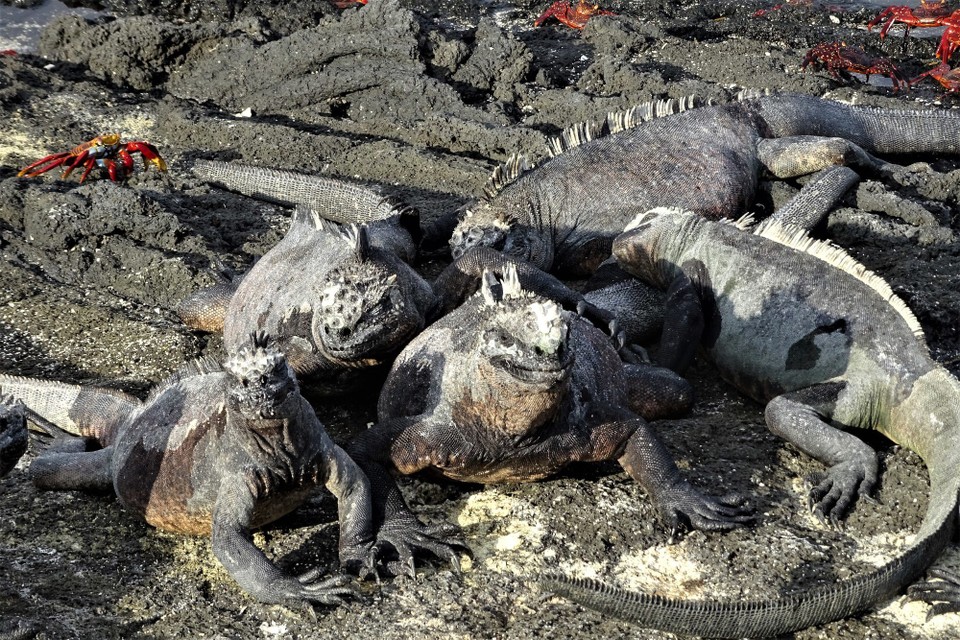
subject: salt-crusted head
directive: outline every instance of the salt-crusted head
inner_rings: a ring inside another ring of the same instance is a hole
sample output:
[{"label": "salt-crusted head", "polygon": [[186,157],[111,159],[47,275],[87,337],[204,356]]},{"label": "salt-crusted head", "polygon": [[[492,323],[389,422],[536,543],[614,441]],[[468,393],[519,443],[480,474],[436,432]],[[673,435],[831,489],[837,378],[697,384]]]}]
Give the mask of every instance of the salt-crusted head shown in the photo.
[{"label": "salt-crusted head", "polygon": [[233,406],[250,419],[281,417],[291,404],[298,401],[298,385],[293,371],[283,354],[273,347],[269,336],[262,331],[250,334],[250,342],[242,347],[224,362],[223,369],[232,377],[233,381],[228,393]]}]

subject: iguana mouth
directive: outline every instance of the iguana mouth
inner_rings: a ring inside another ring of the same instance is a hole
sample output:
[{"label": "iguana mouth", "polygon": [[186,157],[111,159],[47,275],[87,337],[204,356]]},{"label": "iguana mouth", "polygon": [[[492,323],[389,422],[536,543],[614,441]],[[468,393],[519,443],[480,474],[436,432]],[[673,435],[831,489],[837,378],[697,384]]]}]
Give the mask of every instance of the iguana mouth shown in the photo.
[{"label": "iguana mouth", "polygon": [[512,377],[524,383],[540,385],[550,385],[558,383],[569,377],[572,370],[572,357],[568,349],[562,349],[558,358],[538,360],[529,359],[521,364],[516,359],[503,355],[491,357],[491,364],[505,372]]}]

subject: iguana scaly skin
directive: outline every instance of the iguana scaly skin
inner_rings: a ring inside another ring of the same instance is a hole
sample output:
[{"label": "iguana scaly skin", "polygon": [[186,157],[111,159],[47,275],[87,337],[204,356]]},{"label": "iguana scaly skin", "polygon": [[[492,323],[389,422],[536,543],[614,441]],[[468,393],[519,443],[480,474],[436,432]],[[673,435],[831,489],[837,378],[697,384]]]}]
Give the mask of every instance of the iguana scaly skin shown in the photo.
[{"label": "iguana scaly skin", "polygon": [[413,569],[413,548],[421,548],[453,560],[451,547],[423,527],[405,506],[390,471],[409,474],[428,469],[455,480],[490,484],[535,481],[556,473],[573,462],[616,460],[646,488],[672,528],[684,525],[723,531],[750,520],[739,496],[709,497],[685,481],[665,448],[644,419],[687,410],[692,400],[688,382],[662,368],[623,364],[609,338],[579,316],[565,311],[548,299],[523,291],[510,268],[501,284],[487,274],[480,293],[429,327],[399,354],[385,383],[378,404],[379,423],[357,436],[347,449],[371,479],[380,541],[393,543],[403,564]]},{"label": "iguana scaly skin", "polygon": [[0,477],[9,473],[27,450],[28,440],[27,427],[23,404],[18,400],[6,394],[0,394]]},{"label": "iguana scaly skin", "polygon": [[[635,276],[672,292],[664,323],[663,359],[681,373],[690,361],[697,343],[725,380],[764,404],[768,427],[829,467],[813,482],[810,499],[821,519],[837,522],[859,496],[868,495],[878,479],[878,462],[872,448],[842,428],[874,429],[919,454],[928,466],[931,488],[927,512],[913,545],[896,559],[869,573],[781,599],[731,602],[681,601],[621,591],[589,581],[550,577],[548,587],[585,604],[654,627],[677,633],[729,638],[772,636],[852,615],[896,594],[933,562],[949,542],[957,524],[960,483],[960,382],[928,356],[918,321],[886,284],[833,245],[813,240],[801,230],[777,223],[761,225],[755,234],[742,232],[736,225],[710,222],[692,213],[659,209],[638,218],[614,244],[613,252],[621,266]],[[927,583],[916,594],[923,599],[960,609],[957,584],[952,595]]]},{"label": "iguana scaly skin", "polygon": [[603,125],[572,127],[552,145],[554,156],[534,168],[518,155],[495,172],[482,199],[467,207],[449,242],[454,258],[472,246],[488,246],[528,261],[548,272],[587,277],[609,256],[613,240],[636,215],[656,206],[678,206],[712,219],[741,216],[753,200],[761,168],[778,177],[799,176],[836,164],[852,164],[874,172],[889,173],[898,168],[872,156],[924,152],[951,154],[960,153],[960,114],[947,111],[907,111],[857,107],[803,95],[775,95],[744,99],[728,105],[690,108],[688,104],[661,103],[610,116]]},{"label": "iguana scaly skin", "polygon": [[310,405],[300,394],[295,375],[281,353],[269,345],[263,334],[251,337],[220,366],[206,360],[190,365],[154,390],[144,402],[122,392],[2,375],[0,389],[23,399],[31,420],[51,432],[65,431],[77,437],[60,436],[51,450],[38,457],[28,469],[36,486],[46,489],[113,489],[122,504],[157,528],[180,533],[211,536],[214,554],[243,589],[265,603],[319,602],[334,605],[351,592],[343,575],[320,580],[319,570],[297,576],[287,575],[253,545],[250,532],[296,509],[320,485],[325,485],[339,500],[341,562],[352,569],[364,570],[371,563],[370,498],[368,480],[348,456],[331,441]]}]

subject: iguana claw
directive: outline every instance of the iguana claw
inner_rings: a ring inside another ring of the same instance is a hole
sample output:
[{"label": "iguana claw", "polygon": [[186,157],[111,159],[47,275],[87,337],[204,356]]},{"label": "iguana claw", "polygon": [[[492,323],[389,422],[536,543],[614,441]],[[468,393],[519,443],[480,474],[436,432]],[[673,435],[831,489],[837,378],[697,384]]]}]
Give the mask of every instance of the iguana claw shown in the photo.
[{"label": "iguana claw", "polygon": [[908,596],[915,600],[925,602],[931,605],[927,615],[928,621],[935,616],[945,613],[960,611],[960,574],[943,569],[930,569],[929,574],[934,580],[929,579],[912,585],[908,590]]},{"label": "iguana claw", "polygon": [[752,509],[746,506],[746,498],[740,494],[732,493],[719,497],[708,496],[686,481],[682,481],[667,491],[659,493],[657,497],[662,511],[666,516],[668,526],[671,531],[670,542],[672,543],[680,532],[685,529],[697,529],[711,531],[726,531],[752,522],[756,519]]},{"label": "iguana claw", "polygon": [[376,555],[380,556],[386,548],[392,548],[397,558],[385,563],[386,572],[391,575],[405,575],[412,579],[416,577],[416,566],[415,559],[418,551],[425,551],[440,559],[449,563],[454,573],[458,576],[462,574],[459,553],[471,554],[466,544],[457,536],[460,528],[447,524],[427,526],[417,521],[400,524],[385,524],[378,533],[374,547]]},{"label": "iguana claw", "polygon": [[826,472],[813,474],[807,479],[812,486],[808,496],[808,504],[812,506],[812,512],[822,522],[837,522],[845,516],[858,497],[869,495],[876,483],[878,471],[875,461],[865,462],[854,460],[833,465]]}]

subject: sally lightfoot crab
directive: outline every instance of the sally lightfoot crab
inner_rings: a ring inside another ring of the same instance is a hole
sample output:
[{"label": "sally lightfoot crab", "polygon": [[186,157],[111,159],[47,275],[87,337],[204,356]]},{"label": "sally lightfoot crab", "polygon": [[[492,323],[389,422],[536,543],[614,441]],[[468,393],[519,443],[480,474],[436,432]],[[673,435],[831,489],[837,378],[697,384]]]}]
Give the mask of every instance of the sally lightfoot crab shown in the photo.
[{"label": "sally lightfoot crab", "polygon": [[144,141],[121,142],[119,134],[112,133],[98,136],[68,151],[49,155],[25,167],[18,173],[18,177],[35,177],[61,166],[66,166],[61,178],[67,179],[72,171],[82,165],[85,169],[80,179],[80,183],[84,182],[95,165],[106,172],[112,181],[121,181],[127,179],[135,169],[132,153],[140,153],[143,157],[145,169],[152,163],[159,171],[165,171],[167,166],[155,145]]},{"label": "sally lightfoot crab", "polygon": [[590,17],[597,15],[615,15],[613,12],[603,9],[588,0],[579,0],[575,6],[566,0],[556,0],[534,22],[535,27],[540,26],[553,17],[563,24],[574,29],[583,29]]},{"label": "sally lightfoot crab", "polygon": [[879,23],[885,22],[879,33],[882,40],[892,26],[897,23],[901,23],[905,25],[904,37],[908,35],[911,28],[916,27],[938,27],[948,23],[955,12],[946,5],[946,0],[921,0],[920,7],[916,8],[908,6],[891,6],[884,9],[866,25],[869,31]]},{"label": "sally lightfoot crab", "polygon": [[861,48],[847,45],[841,42],[818,43],[807,52],[801,65],[804,70],[811,64],[816,68],[824,68],[837,79],[842,79],[846,72],[852,72],[865,75],[868,81],[871,75],[883,75],[889,77],[893,84],[893,90],[897,91],[903,86],[908,86],[907,82],[893,62],[886,58],[871,56]]},{"label": "sally lightfoot crab", "polygon": [[938,66],[934,67],[912,79],[909,84],[912,86],[927,77],[929,77],[937,81],[946,89],[947,93],[951,93],[955,94],[960,91],[960,68],[953,69],[945,62],[941,62]]}]

